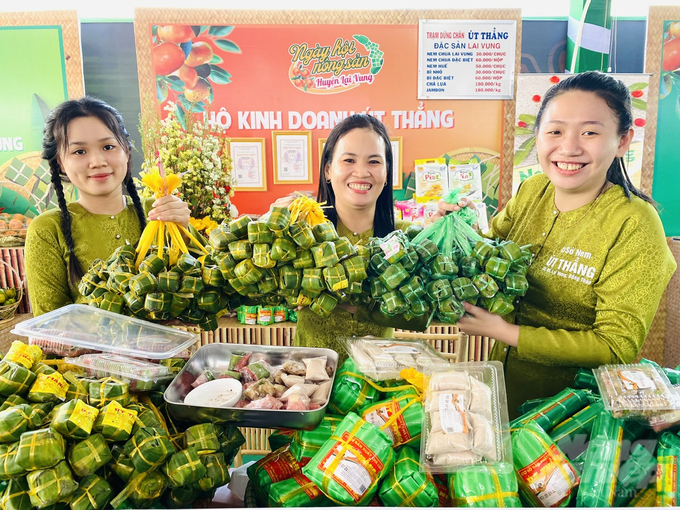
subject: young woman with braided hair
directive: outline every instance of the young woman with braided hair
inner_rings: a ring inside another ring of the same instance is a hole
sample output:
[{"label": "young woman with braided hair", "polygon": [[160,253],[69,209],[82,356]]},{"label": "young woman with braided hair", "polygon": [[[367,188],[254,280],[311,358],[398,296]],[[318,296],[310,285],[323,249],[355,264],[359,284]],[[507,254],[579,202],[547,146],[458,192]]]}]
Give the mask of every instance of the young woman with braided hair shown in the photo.
[{"label": "young woman with braided hair", "polygon": [[[155,201],[149,200],[143,204],[135,188],[131,172],[131,143],[122,118],[116,109],[101,100],[87,96],[81,99],[67,101],[56,107],[51,113],[45,124],[42,156],[49,162],[52,185],[58,199],[59,208],[44,212],[32,222],[27,232],[25,258],[28,289],[33,312],[36,316],[72,303],[84,302],[77,288],[81,278],[94,259],[106,259],[118,247],[127,243],[136,244],[148,219],[176,222],[188,227],[190,213],[186,204],[175,196],[167,196]],[[66,203],[62,182],[69,182],[78,190],[78,200],[72,203]],[[127,198],[123,192],[123,186],[127,192]]]}]

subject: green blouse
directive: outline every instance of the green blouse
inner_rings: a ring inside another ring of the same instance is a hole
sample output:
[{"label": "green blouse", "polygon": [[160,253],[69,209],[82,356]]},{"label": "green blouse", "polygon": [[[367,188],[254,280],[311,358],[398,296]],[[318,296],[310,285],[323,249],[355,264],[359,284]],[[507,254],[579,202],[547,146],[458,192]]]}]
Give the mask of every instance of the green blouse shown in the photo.
[{"label": "green blouse", "polygon": [[[37,316],[72,303],[81,303],[86,300],[69,281],[68,276],[69,251],[61,229],[61,214],[59,208],[44,212],[35,219],[28,228],[25,247],[25,264],[27,283],[33,315]],[[132,201],[127,196],[127,207],[117,215],[94,214],[89,212],[77,203],[71,203],[67,206],[72,218],[72,238],[74,242],[74,251],[83,271],[87,271],[94,259],[107,259],[116,248],[126,243],[136,244],[141,234],[140,224]]]},{"label": "green blouse", "polygon": [[677,265],[668,246],[661,220],[653,206],[637,197],[628,200],[620,186],[611,186],[593,202],[573,211],[559,212],[554,203],[554,187],[545,175],[538,175],[523,182],[516,195],[492,221],[489,236],[512,240],[521,245],[530,244],[534,259],[528,274],[529,290],[520,303],[513,321],[521,327],[518,348],[510,348],[505,344],[496,341],[491,357],[504,363],[510,415],[516,415],[518,406],[527,399],[551,396],[573,383],[573,377],[579,367],[593,368],[603,364],[630,363],[634,361],[644,342],[664,291]]},{"label": "green blouse", "polygon": [[[426,327],[426,318],[415,318],[411,320],[405,320],[402,316],[386,317],[376,310],[370,312],[360,307],[353,313],[343,308],[338,306],[328,318],[323,318],[307,307],[303,308],[298,314],[298,321],[293,341],[296,346],[305,347],[328,348],[336,351],[339,355],[340,363],[347,358],[346,352],[338,338],[343,337],[361,336],[394,337],[393,328],[423,331]],[[366,244],[373,235],[373,228],[357,235],[338,221],[337,231],[340,237],[346,237],[354,244]],[[400,230],[405,230],[411,223],[397,219],[395,227]]]}]

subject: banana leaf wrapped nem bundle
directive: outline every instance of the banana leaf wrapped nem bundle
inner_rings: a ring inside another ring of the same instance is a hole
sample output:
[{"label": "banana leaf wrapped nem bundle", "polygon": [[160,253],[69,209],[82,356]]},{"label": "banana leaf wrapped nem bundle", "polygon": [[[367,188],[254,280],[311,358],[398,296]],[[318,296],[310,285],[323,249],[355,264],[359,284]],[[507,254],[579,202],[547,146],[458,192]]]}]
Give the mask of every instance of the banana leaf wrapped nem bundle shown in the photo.
[{"label": "banana leaf wrapped nem bundle", "polygon": [[331,267],[324,267],[322,270],[323,275],[327,289],[332,292],[338,292],[349,287],[349,283],[343,265],[339,263]]},{"label": "banana leaf wrapped nem bundle", "polygon": [[0,395],[8,396],[13,395],[25,395],[32,385],[36,378],[35,374],[23,366],[18,364],[3,360],[0,364]]},{"label": "banana leaf wrapped nem bundle", "polygon": [[435,302],[451,297],[453,294],[453,290],[450,281],[447,279],[436,279],[429,282],[426,287],[427,294],[431,301]]},{"label": "banana leaf wrapped nem bundle", "polygon": [[164,508],[177,509],[193,508],[193,505],[196,500],[200,498],[200,491],[196,489],[192,486],[173,487],[163,493],[163,500]]},{"label": "banana leaf wrapped nem bundle", "polygon": [[463,277],[472,278],[476,275],[483,273],[483,266],[481,262],[475,257],[470,256],[468,257],[462,257],[460,260],[460,271]]},{"label": "banana leaf wrapped nem bundle", "polygon": [[0,406],[0,412],[17,405],[24,404],[28,404],[30,403],[19,395],[11,395],[6,398],[4,402]]},{"label": "banana leaf wrapped nem bundle", "polygon": [[105,310],[115,313],[122,313],[124,306],[125,302],[123,296],[116,294],[112,292],[108,292],[103,295],[101,300],[99,304],[99,308]]},{"label": "banana leaf wrapped nem bundle", "polygon": [[325,241],[311,247],[311,251],[316,267],[329,267],[333,266],[339,262],[339,258],[336,251],[334,241]]},{"label": "banana leaf wrapped nem bundle", "polygon": [[33,411],[32,407],[28,404],[20,404],[0,412],[0,443],[12,443],[19,440],[21,436],[33,423],[32,417]]},{"label": "banana leaf wrapped nem bundle", "polygon": [[338,304],[338,299],[327,292],[323,292],[309,305],[311,310],[322,317],[329,317]]},{"label": "banana leaf wrapped nem bundle", "polygon": [[114,492],[109,482],[97,475],[89,475],[80,480],[78,487],[73,494],[69,502],[71,510],[103,510],[114,497]]},{"label": "banana leaf wrapped nem bundle", "polygon": [[436,312],[437,318],[443,322],[454,324],[465,314],[465,310],[462,304],[452,296],[439,301]]},{"label": "banana leaf wrapped nem bundle", "polygon": [[420,301],[426,294],[426,290],[423,283],[421,279],[416,275],[411,278],[403,285],[399,288],[399,292],[403,295],[405,300],[409,303]]},{"label": "banana leaf wrapped nem bundle", "polygon": [[229,251],[234,259],[234,260],[238,261],[248,259],[252,257],[252,243],[246,240],[240,240],[229,243]]},{"label": "banana leaf wrapped nem bundle", "polygon": [[126,455],[130,457],[136,470],[141,473],[151,470],[165,463],[170,456],[175,453],[175,449],[170,439],[164,431],[146,427],[142,427],[124,444],[124,451]]},{"label": "banana leaf wrapped nem bundle", "polygon": [[218,251],[224,251],[228,249],[228,243],[237,240],[237,237],[228,230],[228,226],[220,225],[219,227],[212,230],[209,235],[209,243],[213,250]]},{"label": "banana leaf wrapped nem bundle", "polygon": [[157,287],[159,291],[166,292],[176,292],[180,289],[181,277],[179,273],[175,271],[165,271],[157,274],[158,283]]},{"label": "banana leaf wrapped nem bundle", "polygon": [[141,312],[144,308],[144,295],[140,296],[131,291],[126,292],[123,297],[123,298],[127,306],[132,313]]},{"label": "banana leaf wrapped nem bundle", "polygon": [[196,294],[200,293],[203,289],[205,285],[203,281],[202,277],[196,276],[184,275],[181,281],[179,293],[184,294]]},{"label": "banana leaf wrapped nem bundle", "polygon": [[379,298],[388,292],[387,288],[381,280],[377,279],[373,279],[370,284],[370,294],[373,299],[377,299]]},{"label": "banana leaf wrapped nem bundle", "polygon": [[316,240],[311,227],[303,220],[298,220],[298,221],[291,223],[289,229],[289,233],[295,244],[304,250],[311,248],[311,246],[315,244]]},{"label": "banana leaf wrapped nem bundle", "polygon": [[158,275],[158,274],[166,269],[166,264],[164,259],[160,257],[155,253],[152,253],[145,258],[139,265],[139,273],[149,273],[154,275]]},{"label": "banana leaf wrapped nem bundle", "polygon": [[498,252],[497,249],[490,240],[486,239],[481,240],[477,241],[470,255],[472,257],[476,259],[483,265],[485,264],[488,259],[492,256],[496,256]]},{"label": "banana leaf wrapped nem bundle", "polygon": [[400,263],[393,263],[378,277],[385,285],[388,290],[393,290],[398,288],[404,281],[408,279],[409,275]]},{"label": "banana leaf wrapped nem bundle", "polygon": [[175,268],[179,270],[181,273],[186,274],[190,273],[193,274],[197,271],[199,271],[201,266],[199,261],[192,255],[188,253],[184,253],[179,256],[175,265]]},{"label": "banana leaf wrapped nem bundle", "polygon": [[328,405],[329,410],[338,415],[345,415],[350,412],[356,411],[364,406],[378,401],[380,396],[379,392],[358,369],[352,359],[348,358],[343,363],[336,374]]},{"label": "banana leaf wrapped nem bundle", "polygon": [[98,380],[90,382],[88,389],[91,406],[102,408],[111,401],[115,401],[125,407],[130,401],[129,387],[127,383],[113,377],[107,377]]},{"label": "banana leaf wrapped nem bundle", "polygon": [[189,307],[191,303],[190,299],[184,295],[172,293],[172,297],[169,312],[172,317],[177,317]]},{"label": "banana leaf wrapped nem bundle", "polygon": [[134,508],[147,508],[164,493],[168,486],[168,480],[162,473],[157,470],[151,470],[135,474],[123,489],[110,503],[113,508],[120,508],[123,501],[127,498]]},{"label": "banana leaf wrapped nem bundle", "polygon": [[209,313],[216,313],[220,311],[222,307],[222,304],[220,298],[220,294],[214,290],[205,291],[199,295],[196,305],[201,309]]},{"label": "banana leaf wrapped nem bundle", "polygon": [[237,262],[229,252],[218,252],[213,254],[213,259],[216,265],[221,272],[224,279],[227,280],[235,277],[234,270]]},{"label": "banana leaf wrapped nem bundle", "polygon": [[85,438],[90,435],[96,418],[99,413],[98,409],[90,406],[81,400],[75,399],[67,402],[60,406],[58,411],[52,420],[51,427],[68,439],[80,439]]},{"label": "banana leaf wrapped nem bundle", "polygon": [[422,264],[427,264],[438,255],[439,251],[436,244],[432,240],[428,239],[423,239],[416,243],[412,243],[411,245],[417,253],[420,260]]},{"label": "banana leaf wrapped nem bundle", "polygon": [[0,507],[4,510],[25,510],[31,508],[32,504],[30,500],[28,483],[25,477],[22,476],[10,479],[6,488],[0,496]]},{"label": "banana leaf wrapped nem bundle", "polygon": [[132,292],[138,295],[142,295],[152,291],[157,290],[158,282],[157,277],[150,273],[146,272],[135,275],[131,278],[129,282],[129,287]]},{"label": "banana leaf wrapped nem bundle", "polygon": [[455,279],[451,281],[451,286],[456,297],[460,301],[469,301],[474,302],[479,294],[478,290],[473,284],[472,280],[464,277],[460,277]]},{"label": "banana leaf wrapped nem bundle", "polygon": [[528,282],[525,276],[520,274],[512,273],[507,273],[504,279],[504,286],[503,284],[504,292],[513,296],[522,296],[527,293],[528,287]]},{"label": "banana leaf wrapped nem bundle", "polygon": [[510,240],[506,240],[501,242],[498,246],[498,253],[501,258],[508,260],[511,264],[519,262],[523,260],[524,256],[520,247],[514,242]]},{"label": "banana leaf wrapped nem bundle", "polygon": [[288,207],[272,206],[266,221],[266,227],[277,234],[281,234],[289,229],[291,217],[290,211]]},{"label": "banana leaf wrapped nem bundle", "polygon": [[31,505],[41,508],[54,504],[66,498],[76,491],[78,486],[66,462],[62,461],[52,468],[44,469],[30,472],[26,477],[29,488],[29,494]]},{"label": "banana leaf wrapped nem bundle", "polygon": [[498,293],[490,299],[482,298],[481,305],[490,312],[499,315],[506,315],[514,310],[513,300],[512,297],[502,293]]},{"label": "banana leaf wrapped nem bundle", "polygon": [[323,277],[323,268],[311,268],[309,269],[304,269],[302,275],[302,280],[301,285],[302,289],[310,290],[315,291],[323,291],[326,287],[325,281]]},{"label": "banana leaf wrapped nem bundle", "polygon": [[114,293],[123,294],[129,290],[129,284],[130,280],[134,275],[133,273],[121,272],[111,273],[107,281],[107,288]]},{"label": "banana leaf wrapped nem bundle", "polygon": [[317,485],[307,477],[301,473],[295,473],[292,477],[272,484],[269,489],[267,504],[271,507],[313,507],[330,506],[332,503],[321,491]]},{"label": "banana leaf wrapped nem bundle", "polygon": [[[360,506],[370,501],[377,491],[379,482],[390,470],[394,461],[394,452],[391,441],[387,435],[375,426],[365,421],[354,413],[349,413],[338,426],[335,432],[311,460],[302,470],[303,474],[316,483],[328,498],[339,504]],[[355,480],[360,477],[362,484],[347,484],[348,474]]]},{"label": "banana leaf wrapped nem bundle", "polygon": [[383,273],[386,269],[390,267],[390,262],[386,260],[382,253],[376,253],[372,255],[371,254],[369,266],[375,273],[379,275]]},{"label": "banana leaf wrapped nem bundle", "polygon": [[354,255],[356,251],[353,245],[347,237],[339,237],[335,242],[334,240],[337,255],[341,260]]},{"label": "banana leaf wrapped nem bundle", "polygon": [[235,426],[222,426],[218,434],[218,438],[220,442],[220,447],[219,452],[225,455],[225,465],[230,465],[233,461],[242,445],[247,441],[241,431]]},{"label": "banana leaf wrapped nem bundle", "polygon": [[196,449],[199,454],[214,453],[220,449],[220,442],[218,438],[218,431],[214,424],[210,423],[201,423],[187,428],[184,435],[186,447],[188,448],[192,447]]},{"label": "banana leaf wrapped nem bundle", "polygon": [[205,473],[201,478],[194,482],[193,486],[195,490],[208,491],[222,486],[226,484],[230,481],[229,466],[225,461],[224,453],[219,452],[201,455],[200,460],[205,468]]},{"label": "banana leaf wrapped nem bundle", "polygon": [[367,266],[365,260],[356,254],[342,261],[342,266],[347,276],[348,281],[350,285],[353,283],[362,283],[367,277]]},{"label": "banana leaf wrapped nem bundle", "polygon": [[409,306],[402,295],[398,290],[390,290],[382,296],[382,301],[380,304],[380,312],[387,316],[392,316],[400,314],[406,311]]},{"label": "banana leaf wrapped nem bundle", "polygon": [[75,474],[81,477],[91,475],[109,462],[112,458],[111,451],[103,435],[96,433],[74,444],[69,448],[68,455],[68,461]]},{"label": "banana leaf wrapped nem bundle", "polygon": [[229,224],[229,232],[234,235],[238,239],[242,239],[247,237],[248,231],[248,226],[250,222],[250,218],[246,215],[245,215],[233,220]]},{"label": "banana leaf wrapped nem bundle", "polygon": [[419,258],[417,253],[414,247],[408,246],[404,255],[399,262],[406,271],[410,273],[414,271],[419,265]]},{"label": "banana leaf wrapped nem bundle", "polygon": [[493,256],[489,258],[484,267],[485,272],[496,278],[500,279],[504,279],[510,268],[510,262],[506,260],[499,257]]},{"label": "banana leaf wrapped nem bundle", "polygon": [[57,432],[49,428],[45,428],[32,431],[28,431],[23,433],[20,438],[16,461],[18,465],[29,471],[50,468],[65,458],[65,452],[66,444],[64,438]]},{"label": "banana leaf wrapped nem bundle", "polygon": [[472,466],[465,467],[449,477],[450,491],[458,507],[522,507],[518,492],[518,483],[512,465],[502,462],[495,464]]},{"label": "banana leaf wrapped nem bundle", "polygon": [[111,448],[111,454],[112,456],[110,464],[111,468],[118,478],[124,482],[128,482],[131,477],[135,473],[135,469],[131,459],[125,453],[122,445],[114,444]]},{"label": "banana leaf wrapped nem bundle", "polygon": [[455,278],[458,272],[458,267],[455,263],[454,260],[447,256],[438,254],[430,264],[431,275],[432,279],[451,279]]},{"label": "banana leaf wrapped nem bundle", "polygon": [[118,401],[111,401],[103,407],[96,418],[93,427],[94,432],[100,433],[109,441],[125,441],[129,439],[135,423],[135,419],[138,413],[136,410],[126,409]]},{"label": "banana leaf wrapped nem bundle", "polygon": [[497,283],[489,274],[483,273],[484,274],[479,274],[472,277],[472,282],[475,287],[480,295],[485,298],[491,298],[499,291],[499,287]]},{"label": "banana leaf wrapped nem bundle", "polygon": [[248,258],[249,259],[242,260],[238,263],[234,270],[235,275],[245,284],[256,284],[264,275],[263,270],[255,266],[252,259]]},{"label": "banana leaf wrapped nem bundle", "polygon": [[7,480],[21,476],[22,476],[28,471],[16,463],[16,460],[18,452],[19,443],[18,441],[14,443],[0,444],[0,480]]},{"label": "banana leaf wrapped nem bundle", "polygon": [[205,466],[202,464],[197,451],[194,447],[189,447],[185,449],[173,454],[163,467],[164,473],[168,479],[169,486],[174,487],[184,486],[192,483],[203,477],[207,472]]},{"label": "banana leaf wrapped nem bundle", "polygon": [[42,373],[37,376],[35,381],[29,390],[26,398],[30,401],[43,403],[48,402],[55,402],[64,400],[69,387],[69,383],[65,381],[62,375],[57,372],[48,374]]},{"label": "banana leaf wrapped nem bundle", "polygon": [[313,256],[311,250],[307,249],[302,250],[297,250],[296,257],[292,262],[293,267],[297,269],[302,269],[311,268],[315,267],[314,257]]},{"label": "banana leaf wrapped nem bundle", "polygon": [[261,221],[253,221],[249,223],[247,228],[248,232],[248,241],[252,244],[271,244],[274,240],[274,232],[269,228],[265,222]]},{"label": "banana leaf wrapped nem bundle", "polygon": [[264,243],[258,243],[253,245],[253,263],[256,267],[263,268],[272,268],[276,266],[276,261],[271,258],[271,245]]},{"label": "banana leaf wrapped nem bundle", "polygon": [[318,223],[312,227],[312,230],[317,242],[319,243],[328,242],[332,242],[338,239],[338,235],[334,225],[328,221],[326,222]]},{"label": "banana leaf wrapped nem bundle", "polygon": [[275,292],[279,286],[278,279],[269,273],[265,273],[263,277],[257,284],[258,291],[263,294],[269,294]]},{"label": "banana leaf wrapped nem bundle", "polygon": [[279,285],[282,290],[296,290],[301,288],[302,280],[302,269],[296,269],[290,265],[286,265],[279,268]]},{"label": "banana leaf wrapped nem bundle", "polygon": [[420,466],[419,455],[410,447],[406,446],[399,449],[392,469],[380,484],[379,497],[384,506],[417,507],[434,507],[439,506],[439,498],[437,489],[431,476],[427,473],[420,472]]}]

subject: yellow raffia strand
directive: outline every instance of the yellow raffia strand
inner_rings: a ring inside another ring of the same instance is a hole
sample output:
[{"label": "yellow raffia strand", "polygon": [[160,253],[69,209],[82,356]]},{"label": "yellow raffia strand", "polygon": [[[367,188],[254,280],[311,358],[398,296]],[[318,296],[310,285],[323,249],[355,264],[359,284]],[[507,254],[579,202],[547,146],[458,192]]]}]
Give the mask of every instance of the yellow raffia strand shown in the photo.
[{"label": "yellow raffia strand", "polygon": [[[158,247],[158,256],[162,258],[166,237],[169,237],[170,263],[174,264],[181,253],[188,253],[188,249],[182,237],[182,233],[206,254],[207,250],[182,225],[172,222],[156,221],[148,222],[142,234],[136,251],[138,255],[135,264],[136,269],[144,259],[154,241]],[[157,170],[145,174],[142,178],[143,184],[149,188],[157,199],[175,191],[181,185],[181,176],[174,174],[167,175]]]},{"label": "yellow raffia strand", "polygon": [[191,217],[189,221],[191,226],[192,226],[198,231],[203,231],[208,235],[214,229],[218,227],[218,224],[209,217],[204,217],[199,219]]},{"label": "yellow raffia strand", "polygon": [[330,221],[325,216],[323,209],[324,207],[332,207],[330,206],[326,206],[326,202],[320,203],[302,194],[298,193],[299,196],[288,206],[291,213],[291,223],[300,220],[304,220],[312,227],[318,224]]}]

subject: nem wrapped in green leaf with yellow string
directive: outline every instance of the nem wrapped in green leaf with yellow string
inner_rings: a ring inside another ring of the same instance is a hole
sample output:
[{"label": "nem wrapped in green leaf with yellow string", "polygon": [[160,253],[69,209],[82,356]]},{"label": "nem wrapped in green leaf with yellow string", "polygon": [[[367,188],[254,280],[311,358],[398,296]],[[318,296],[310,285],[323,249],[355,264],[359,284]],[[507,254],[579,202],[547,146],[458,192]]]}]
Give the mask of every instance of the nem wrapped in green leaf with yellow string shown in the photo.
[{"label": "nem wrapped in green leaf with yellow string", "polygon": [[115,494],[113,489],[107,480],[97,475],[90,475],[81,479],[69,502],[71,510],[103,510],[113,498]]},{"label": "nem wrapped in green leaf with yellow string", "polygon": [[75,474],[81,477],[87,476],[93,474],[112,459],[111,451],[103,434],[95,433],[82,440],[71,445],[68,451],[68,461]]}]

